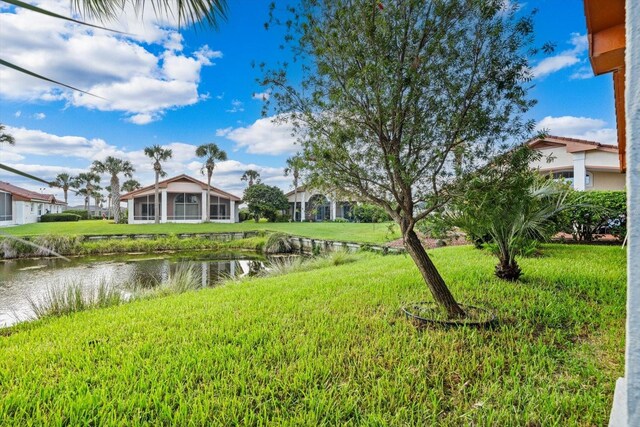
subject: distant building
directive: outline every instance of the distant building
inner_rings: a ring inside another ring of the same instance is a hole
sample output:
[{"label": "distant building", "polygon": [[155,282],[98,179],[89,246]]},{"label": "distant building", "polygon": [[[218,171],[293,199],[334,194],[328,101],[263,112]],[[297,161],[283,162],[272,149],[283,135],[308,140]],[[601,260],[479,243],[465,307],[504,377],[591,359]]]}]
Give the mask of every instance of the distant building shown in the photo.
[{"label": "distant building", "polygon": [[[232,223],[239,222],[238,207],[242,199],[210,185],[210,218],[206,216],[206,206],[207,184],[184,174],[161,181],[159,185],[160,222],[165,223],[169,222],[180,223],[200,223],[208,220],[212,222]],[[155,184],[125,194],[120,199],[127,202],[129,224],[153,223],[155,219]]]},{"label": "distant building", "polygon": [[59,201],[53,195],[34,192],[8,183],[0,181],[0,226],[9,226],[39,222],[41,215],[48,213],[61,213],[67,205],[63,202]]},{"label": "distant building", "polygon": [[532,140],[528,144],[531,148],[540,151],[544,157],[530,165],[539,170],[541,174],[550,175],[557,179],[563,179],[572,184],[574,189],[579,191],[602,190],[625,190],[625,173],[621,171],[618,148],[616,145],[610,145],[586,140],[555,136],[549,136],[545,138]]},{"label": "distant building", "polygon": [[352,210],[356,203],[354,202],[339,200],[333,195],[329,193],[325,194],[315,189],[306,186],[302,186],[285,194],[289,202],[288,216],[292,217],[294,208],[296,213],[295,222],[306,221],[332,221],[339,218],[350,220],[352,219]]}]

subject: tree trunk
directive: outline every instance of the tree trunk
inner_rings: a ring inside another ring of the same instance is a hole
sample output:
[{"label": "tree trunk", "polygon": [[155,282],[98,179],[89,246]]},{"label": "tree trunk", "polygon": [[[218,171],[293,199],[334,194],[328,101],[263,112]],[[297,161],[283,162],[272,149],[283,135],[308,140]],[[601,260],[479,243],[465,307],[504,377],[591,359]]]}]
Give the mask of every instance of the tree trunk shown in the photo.
[{"label": "tree trunk", "polygon": [[210,220],[210,183],[212,175],[212,170],[208,170],[207,193],[206,210],[207,216],[206,221],[209,222]]},{"label": "tree trunk", "polygon": [[155,187],[154,206],[154,220],[155,224],[159,224],[160,220],[160,215],[159,208],[160,210],[159,199],[159,173],[156,169],[155,176]]},{"label": "tree trunk", "polygon": [[68,188],[63,188],[65,204],[69,205],[68,204]]},{"label": "tree trunk", "polygon": [[120,192],[119,181],[117,176],[111,178],[112,197],[113,203],[114,222],[117,224],[119,223],[120,215]]},{"label": "tree trunk", "polygon": [[519,279],[521,275],[521,270],[518,265],[515,259],[500,259],[500,262],[496,265],[495,270],[495,274],[498,278],[509,281],[515,281]]},{"label": "tree trunk", "polygon": [[[294,188],[294,200],[293,215],[293,219],[292,217],[293,222],[296,222],[296,218],[297,202],[297,188],[298,187]],[[294,185],[295,187],[295,182]]]},{"label": "tree trunk", "polygon": [[450,318],[457,318],[464,317],[465,313],[460,307],[449,290],[433,263],[426,252],[414,230],[410,229],[403,232],[404,236],[404,245],[414,261],[423,277],[436,302],[445,309]]}]

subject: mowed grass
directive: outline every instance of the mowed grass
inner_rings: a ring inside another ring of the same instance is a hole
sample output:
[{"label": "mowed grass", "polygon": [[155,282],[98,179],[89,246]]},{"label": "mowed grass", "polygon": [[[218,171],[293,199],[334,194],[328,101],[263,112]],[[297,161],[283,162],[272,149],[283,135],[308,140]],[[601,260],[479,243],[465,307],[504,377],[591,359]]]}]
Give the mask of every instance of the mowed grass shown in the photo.
[{"label": "mowed grass", "polygon": [[452,425],[526,425],[533,426],[606,425],[616,380],[623,372],[625,301],[625,251],[617,247],[545,245],[543,257],[521,260],[525,280],[519,283],[505,283],[491,277],[496,259],[470,247],[451,247],[431,251],[432,257],[459,300],[494,309],[502,323],[493,330],[428,328],[419,330],[398,313],[402,303],[430,299],[409,257],[361,254],[358,261],[340,266],[232,283],[225,286],[70,315],[0,331],[0,425]]},{"label": "mowed grass", "polygon": [[372,224],[354,223],[256,223],[252,221],[232,224],[218,223],[186,224],[114,224],[110,221],[96,220],[74,222],[44,223],[28,224],[4,229],[3,232],[18,236],[30,236],[52,234],[75,235],[151,234],[207,233],[222,232],[235,232],[261,230],[282,232],[298,236],[327,240],[355,242],[373,244],[382,243],[399,238],[398,226],[394,226],[394,231],[390,233],[389,228],[390,223],[378,223]]}]

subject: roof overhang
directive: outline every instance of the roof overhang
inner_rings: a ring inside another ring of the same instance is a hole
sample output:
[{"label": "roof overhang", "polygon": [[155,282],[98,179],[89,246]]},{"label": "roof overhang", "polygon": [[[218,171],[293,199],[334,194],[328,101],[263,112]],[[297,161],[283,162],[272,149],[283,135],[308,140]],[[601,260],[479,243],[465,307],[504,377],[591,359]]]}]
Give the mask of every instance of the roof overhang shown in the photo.
[{"label": "roof overhang", "polygon": [[584,0],[584,6],[589,44],[589,54],[593,72],[597,75],[612,72],[613,76],[618,142],[621,170],[626,171],[626,140],[624,94],[625,66],[625,0]]}]

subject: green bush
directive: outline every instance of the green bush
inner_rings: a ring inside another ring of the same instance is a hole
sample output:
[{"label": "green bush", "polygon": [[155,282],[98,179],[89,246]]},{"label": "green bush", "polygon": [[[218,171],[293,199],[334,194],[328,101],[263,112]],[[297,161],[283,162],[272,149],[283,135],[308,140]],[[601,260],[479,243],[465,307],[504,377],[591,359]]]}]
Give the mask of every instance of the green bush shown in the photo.
[{"label": "green bush", "polygon": [[612,234],[622,240],[626,234],[626,191],[593,191],[585,192],[571,191],[569,198],[574,206],[562,212],[557,218],[558,230],[572,235],[574,240],[588,242],[596,240],[604,234]]},{"label": "green bush", "polygon": [[76,214],[70,213],[64,212],[66,213],[57,213],[43,214],[40,218],[40,222],[71,222],[80,220],[80,216]]},{"label": "green bush", "polygon": [[291,216],[287,214],[277,214],[275,218],[275,222],[281,223],[290,222],[291,220]]},{"label": "green bush", "polygon": [[88,211],[84,210],[76,209],[78,210],[70,209],[68,210],[66,210],[62,213],[67,214],[74,214],[79,216],[81,220],[86,220],[89,218]]},{"label": "green bush", "polygon": [[239,210],[239,221],[242,222],[246,221],[247,220],[252,219],[252,217],[248,209],[246,208],[244,208]]},{"label": "green bush", "polygon": [[348,223],[349,221],[347,219],[343,218],[335,218],[333,221],[333,222],[338,223]]},{"label": "green bush", "polygon": [[353,208],[353,217],[356,222],[367,223],[375,223],[388,221],[391,219],[384,209],[380,207],[370,204],[359,204]]}]

